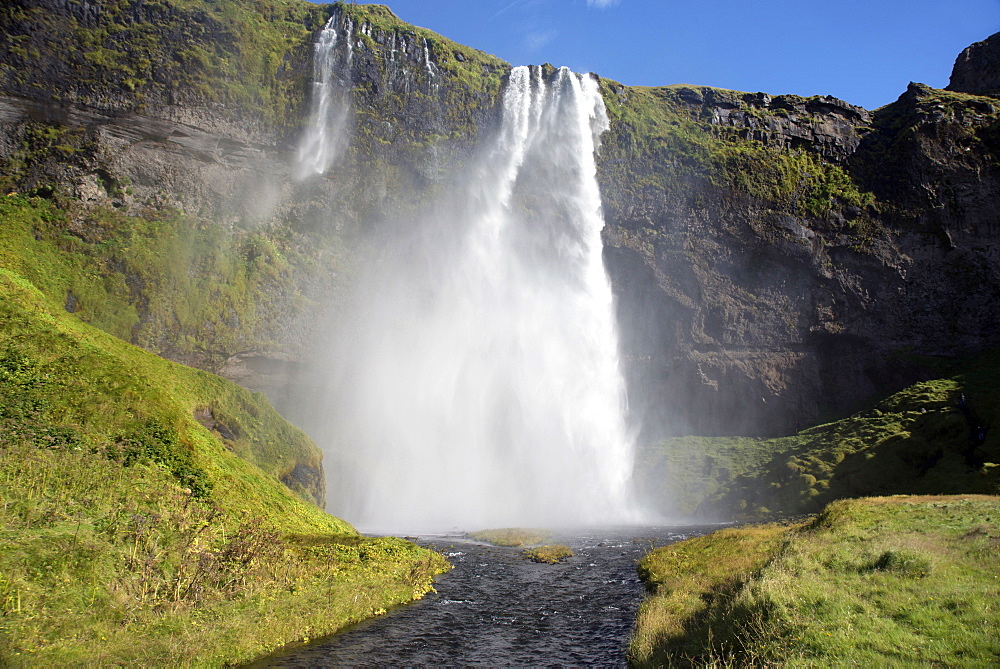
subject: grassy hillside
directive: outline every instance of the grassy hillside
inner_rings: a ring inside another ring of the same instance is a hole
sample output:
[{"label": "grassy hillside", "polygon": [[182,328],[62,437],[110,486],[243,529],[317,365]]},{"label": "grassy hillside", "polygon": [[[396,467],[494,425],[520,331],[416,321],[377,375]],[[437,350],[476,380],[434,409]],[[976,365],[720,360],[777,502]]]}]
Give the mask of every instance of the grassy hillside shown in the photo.
[{"label": "grassy hillside", "polygon": [[[232,351],[261,342],[280,312],[268,309],[268,301],[295,290],[296,271],[289,266],[303,264],[264,239],[251,236],[227,243],[218,227],[176,214],[151,214],[149,218],[127,217],[110,212],[88,211],[84,222],[75,219],[85,212],[64,210],[49,200],[16,196],[0,197],[0,267],[30,282],[42,292],[35,297],[56,313],[71,310],[76,317],[118,337],[155,350],[198,350],[198,342],[210,339]],[[170,397],[183,399],[205,424],[235,453],[296,488],[305,498],[324,504],[320,451],[303,433],[278,419],[264,400],[208,374],[197,375],[184,371],[184,382],[170,389]],[[166,400],[141,387],[131,387],[151,409],[144,420],[171,426],[178,420],[165,408]],[[93,414],[102,430],[124,430],[118,410],[102,411]],[[131,348],[105,337],[97,348],[131,359]],[[108,391],[112,393],[140,383],[124,370]],[[150,374],[162,375],[158,358],[137,358]],[[317,473],[312,478],[292,476],[298,466]],[[61,320],[69,328],[77,319]],[[160,340],[171,335],[169,345]]]},{"label": "grassy hillside", "polygon": [[656,550],[644,559],[639,568],[652,593],[642,605],[630,650],[630,661],[639,666],[993,666],[1000,658],[1000,643],[995,632],[1000,624],[1000,498],[983,496],[871,498],[836,502],[805,526],[770,526],[730,529]]},{"label": "grassy hillside", "polygon": [[[719,519],[764,518],[774,514],[814,513],[834,499],[872,495],[915,494],[1000,493],[1000,380],[1000,352],[992,352],[952,365],[944,378],[916,384],[881,401],[871,409],[839,421],[810,428],[792,436],[774,439],[687,437],[666,440],[642,453],[637,467],[642,488],[665,510]],[[958,402],[963,395],[975,421],[985,428],[985,439],[979,444]]]},{"label": "grassy hillside", "polygon": [[80,321],[17,273],[0,268],[0,529],[0,664],[18,666],[88,663],[219,664],[248,660],[287,642],[327,632],[423,594],[444,564],[442,557],[396,539],[362,539],[347,523],[326,514],[285,487],[276,476],[285,457],[318,451],[301,432],[284,422],[261,395],[253,395],[221,379],[160,359]]}]

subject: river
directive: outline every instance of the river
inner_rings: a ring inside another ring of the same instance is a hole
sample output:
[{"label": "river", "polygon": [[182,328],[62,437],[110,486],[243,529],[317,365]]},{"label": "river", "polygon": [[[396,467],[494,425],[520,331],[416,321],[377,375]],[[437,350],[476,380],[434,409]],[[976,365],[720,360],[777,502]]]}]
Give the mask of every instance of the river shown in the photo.
[{"label": "river", "polygon": [[436,591],[417,602],[303,646],[287,649],[255,663],[251,667],[306,667],[456,665],[466,666],[531,665],[577,665],[626,666],[625,650],[643,591],[635,565],[652,548],[714,531],[719,526],[676,526],[602,529],[555,535],[549,543],[567,544],[575,555],[558,565],[540,564],[523,559],[521,549],[490,546],[456,534],[417,537],[416,542],[444,553],[455,568],[436,581]]}]

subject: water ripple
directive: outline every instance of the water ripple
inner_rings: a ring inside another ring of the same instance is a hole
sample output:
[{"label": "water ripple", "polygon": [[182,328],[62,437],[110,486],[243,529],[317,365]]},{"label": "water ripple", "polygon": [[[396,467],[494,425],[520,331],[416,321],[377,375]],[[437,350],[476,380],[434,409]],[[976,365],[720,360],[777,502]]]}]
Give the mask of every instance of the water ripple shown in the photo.
[{"label": "water ripple", "polygon": [[417,543],[431,547],[447,546],[447,554],[455,568],[436,582],[437,592],[414,604],[332,636],[255,663],[252,667],[315,667],[429,665],[496,666],[501,665],[575,665],[626,666],[624,651],[643,590],[635,570],[637,562],[654,545],[662,545],[716,529],[710,526],[676,528],[636,528],[596,531],[555,537],[555,542],[569,545],[576,555],[557,565],[538,564],[524,560],[519,549],[492,547],[465,541],[460,537],[422,537]]}]

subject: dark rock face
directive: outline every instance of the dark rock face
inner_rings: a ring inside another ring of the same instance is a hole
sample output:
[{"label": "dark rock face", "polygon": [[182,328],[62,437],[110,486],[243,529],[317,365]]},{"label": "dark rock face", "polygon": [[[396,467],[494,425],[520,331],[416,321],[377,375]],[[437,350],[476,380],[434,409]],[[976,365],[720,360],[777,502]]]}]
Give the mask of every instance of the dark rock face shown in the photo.
[{"label": "dark rock face", "polygon": [[734,128],[738,138],[760,142],[766,145],[792,149],[809,149],[830,160],[841,161],[854,152],[860,141],[858,127],[868,124],[872,120],[868,111],[830,96],[804,99],[793,95],[772,96],[765,93],[742,93],[704,87],[675,87],[675,94],[713,126],[721,128]]},{"label": "dark rock face", "polygon": [[[679,96],[663,95],[683,118],[706,119],[704,137],[719,139],[718,155],[750,142],[817,155],[836,165],[875,200],[859,208],[834,197],[827,213],[796,210],[795,202],[715,178],[711,161],[703,174],[663,157],[621,149],[636,144],[629,127],[617,122],[605,140],[601,173],[606,212],[606,261],[616,290],[632,409],[651,441],[670,434],[735,435],[780,435],[857,409],[865,402],[931,374],[919,356],[956,356],[1000,344],[1000,232],[995,207],[1000,190],[996,136],[1000,105],[988,98],[969,99],[913,84],[897,102],[874,114],[838,102],[793,100],[776,108],[812,109],[805,124],[793,116],[761,117],[767,97],[733,94],[695,95],[682,88]],[[727,119],[738,135],[718,135],[719,119]],[[627,181],[647,183],[660,174],[659,187],[630,188]],[[733,98],[745,104],[734,113]],[[772,115],[778,97],[767,102]]]},{"label": "dark rock face", "polygon": [[972,94],[993,95],[1000,94],[1000,33],[996,33],[983,41],[972,44],[961,53],[956,60],[947,90]]}]

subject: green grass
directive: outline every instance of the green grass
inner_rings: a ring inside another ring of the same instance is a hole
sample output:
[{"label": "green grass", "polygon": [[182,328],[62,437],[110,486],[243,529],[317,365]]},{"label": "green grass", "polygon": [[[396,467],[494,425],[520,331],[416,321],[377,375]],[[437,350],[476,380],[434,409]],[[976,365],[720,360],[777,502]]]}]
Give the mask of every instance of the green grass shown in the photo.
[{"label": "green grass", "polygon": [[[757,666],[992,666],[1000,656],[1000,644],[995,633],[1000,621],[1000,610],[996,606],[1000,584],[1000,498],[968,495],[947,497],[897,497],[844,500],[830,505],[814,521],[801,528],[747,528],[729,531],[656,550],[642,561],[642,570],[653,592],[643,606],[629,658],[640,666],[688,665]],[[743,569],[729,570],[731,561],[745,554],[754,556]]]},{"label": "green grass", "polygon": [[714,599],[729,596],[770,561],[780,548],[791,528],[784,525],[766,525],[723,530],[654,550],[639,563],[639,573],[651,594],[642,603],[628,652],[630,662],[642,666],[662,666],[671,658],[682,657],[706,642],[704,635],[699,635],[697,625],[706,615]]},{"label": "green grass", "polygon": [[527,559],[535,562],[549,564],[556,564],[574,555],[571,549],[565,545],[544,545],[523,551],[523,556]]},{"label": "green grass", "polygon": [[[305,435],[282,420],[262,395],[252,394],[217,377],[164,360],[81,322],[12,270],[0,270],[0,533],[0,664],[18,666],[93,664],[217,665],[248,660],[292,641],[328,632],[424,594],[446,563],[438,555],[396,539],[362,539],[351,526],[313,506],[313,489],[295,493],[280,482],[283,469],[297,462],[319,463],[320,452]],[[207,411],[237,434],[227,441],[197,420]]]},{"label": "green grass", "polygon": [[1000,437],[995,428],[988,430],[984,444],[973,445],[968,424],[957,406],[958,397],[964,393],[986,427],[1000,425],[1000,352],[993,351],[950,365],[950,376],[915,384],[877,403],[874,407],[842,420],[804,430],[793,436],[773,439],[687,437],[667,440],[639,454],[640,485],[663,510],[720,519],[749,519],[817,512],[826,504],[838,498],[894,494],[952,494],[966,492],[988,494],[1000,493]]},{"label": "green grass", "polygon": [[501,528],[497,529],[483,530],[469,533],[469,537],[475,540],[498,546],[511,547],[522,547],[540,544],[551,536],[550,532],[543,530],[523,528]]}]

